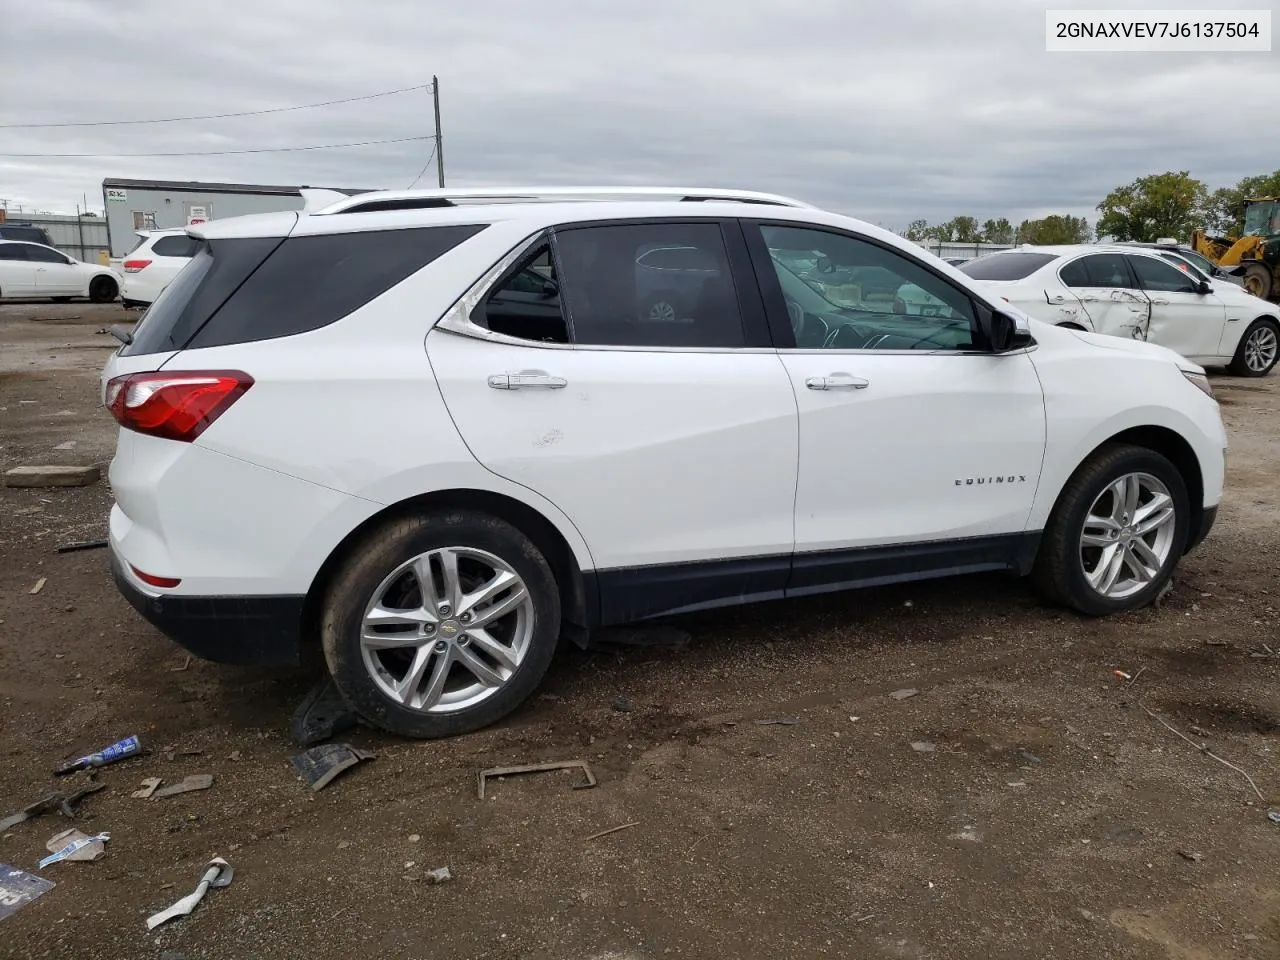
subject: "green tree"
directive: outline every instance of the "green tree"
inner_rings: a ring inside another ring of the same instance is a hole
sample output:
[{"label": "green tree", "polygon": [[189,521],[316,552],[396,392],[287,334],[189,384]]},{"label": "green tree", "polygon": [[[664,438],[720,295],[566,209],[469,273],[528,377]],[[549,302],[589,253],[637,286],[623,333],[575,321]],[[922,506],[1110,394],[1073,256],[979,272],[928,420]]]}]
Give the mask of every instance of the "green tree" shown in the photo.
[{"label": "green tree", "polygon": [[980,240],[990,243],[1003,244],[1013,244],[1015,237],[1015,232],[1014,228],[1007,218],[1002,217],[997,220],[989,219],[982,224]]},{"label": "green tree", "polygon": [[1015,242],[1037,245],[1053,245],[1087,243],[1093,238],[1087,219],[1067,215],[1050,215],[1040,219],[1022,221],[1016,232]]},{"label": "green tree", "polygon": [[1270,174],[1245,177],[1232,187],[1226,187],[1215,190],[1208,198],[1205,206],[1204,227],[1211,233],[1226,236],[1239,236],[1243,231],[1245,203],[1249,197],[1280,196],[1280,169]]},{"label": "green tree", "polygon": [[1121,241],[1154,241],[1165,236],[1186,240],[1199,224],[1204,212],[1207,191],[1203,182],[1190,176],[1188,170],[1149,175],[1117,188],[1107,195],[1097,207],[1101,214],[1097,224],[1097,234]]},{"label": "green tree", "polygon": [[903,234],[904,238],[916,242],[921,242],[929,239],[929,226],[926,220],[921,219],[917,219],[910,222]]}]

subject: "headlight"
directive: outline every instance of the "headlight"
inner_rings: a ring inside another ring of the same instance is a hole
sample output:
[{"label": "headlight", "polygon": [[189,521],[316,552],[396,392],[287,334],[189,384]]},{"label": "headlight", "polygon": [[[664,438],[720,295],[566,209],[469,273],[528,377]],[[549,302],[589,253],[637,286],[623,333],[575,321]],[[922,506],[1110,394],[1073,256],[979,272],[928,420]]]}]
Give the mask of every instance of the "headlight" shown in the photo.
[{"label": "headlight", "polygon": [[1215,399],[1208,377],[1204,374],[1181,370],[1184,377],[1193,385],[1211,399]]}]

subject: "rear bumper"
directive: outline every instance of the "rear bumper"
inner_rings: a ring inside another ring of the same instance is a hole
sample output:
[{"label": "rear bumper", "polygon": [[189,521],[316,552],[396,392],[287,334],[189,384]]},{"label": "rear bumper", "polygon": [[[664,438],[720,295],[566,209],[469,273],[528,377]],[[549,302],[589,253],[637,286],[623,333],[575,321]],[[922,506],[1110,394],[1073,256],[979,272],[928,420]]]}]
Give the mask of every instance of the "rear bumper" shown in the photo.
[{"label": "rear bumper", "polygon": [[171,639],[202,659],[227,664],[267,666],[294,666],[300,663],[303,596],[202,596],[156,595],[143,591],[125,570],[123,563],[114,548],[110,550],[112,573],[119,591],[139,613]]},{"label": "rear bumper", "polygon": [[1190,552],[1206,539],[1216,521],[1218,506],[1204,508],[1199,517],[1197,525],[1192,531],[1187,545],[1186,552]]}]

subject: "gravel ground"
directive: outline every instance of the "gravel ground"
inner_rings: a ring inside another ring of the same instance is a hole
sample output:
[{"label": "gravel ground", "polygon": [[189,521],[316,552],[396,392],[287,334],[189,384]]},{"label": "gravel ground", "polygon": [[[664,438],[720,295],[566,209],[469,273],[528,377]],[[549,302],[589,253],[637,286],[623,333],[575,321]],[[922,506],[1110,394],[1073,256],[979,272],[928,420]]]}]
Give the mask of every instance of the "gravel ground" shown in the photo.
[{"label": "gravel ground", "polygon": [[[293,774],[287,719],[315,678],[194,662],[134,614],[111,586],[104,551],[56,554],[57,543],[104,536],[109,487],[0,491],[0,813],[20,808],[60,785],[49,773],[59,760],[138,732],[153,752],[102,770],[105,789],[83,802],[81,830],[111,832],[105,856],[93,863],[58,863],[42,871],[57,887],[0,923],[0,955],[27,958],[434,957],[483,958],[838,957],[883,958],[1200,958],[1280,956],[1280,827],[1266,816],[1280,801],[1280,676],[1277,560],[1280,556],[1280,375],[1257,381],[1215,377],[1232,438],[1227,493],[1217,529],[1184,566],[1162,607],[1095,622],[1040,605],[1016,579],[977,577],[753,607],[672,621],[690,640],[674,647],[611,645],[587,654],[565,650],[534,701],[499,726],[449,742],[413,743],[359,728],[346,739],[378,754],[314,795]],[[0,469],[28,462],[92,463],[110,458],[114,425],[97,404],[96,376],[113,342],[97,330],[127,317],[117,307],[79,305],[0,307]],[[206,860],[220,854],[236,867],[232,886],[211,892],[193,915],[148,933],[144,918],[191,890]],[[565,759],[589,760],[600,785],[573,791],[571,774],[507,778],[476,799],[476,771],[488,766]],[[18,825],[0,837],[0,860],[33,872],[49,838],[72,824],[56,814]],[[214,774],[212,789],[157,801],[130,798],[144,776],[174,781],[194,772]],[[1144,707],[1248,773],[1257,787],[1153,720]],[[454,879],[432,885],[425,871],[448,865]]]}]

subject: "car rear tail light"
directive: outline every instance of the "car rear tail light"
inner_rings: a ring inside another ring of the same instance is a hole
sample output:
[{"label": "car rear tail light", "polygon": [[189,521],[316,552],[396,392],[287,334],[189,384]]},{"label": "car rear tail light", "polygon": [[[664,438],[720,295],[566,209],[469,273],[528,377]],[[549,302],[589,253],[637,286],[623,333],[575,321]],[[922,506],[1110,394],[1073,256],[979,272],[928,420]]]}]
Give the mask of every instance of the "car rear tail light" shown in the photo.
[{"label": "car rear tail light", "polygon": [[139,579],[148,584],[156,587],[165,588],[170,588],[178,586],[182,581],[176,578],[164,577],[154,575],[143,572],[131,564],[130,569]]},{"label": "car rear tail light", "polygon": [[123,261],[123,268],[126,273],[137,273],[149,265],[153,261],[149,260],[133,259]]},{"label": "car rear tail light", "polygon": [[123,427],[145,434],[190,443],[253,385],[254,381],[248,374],[238,371],[176,371],[130,374],[113,378],[106,386],[105,405]]}]

